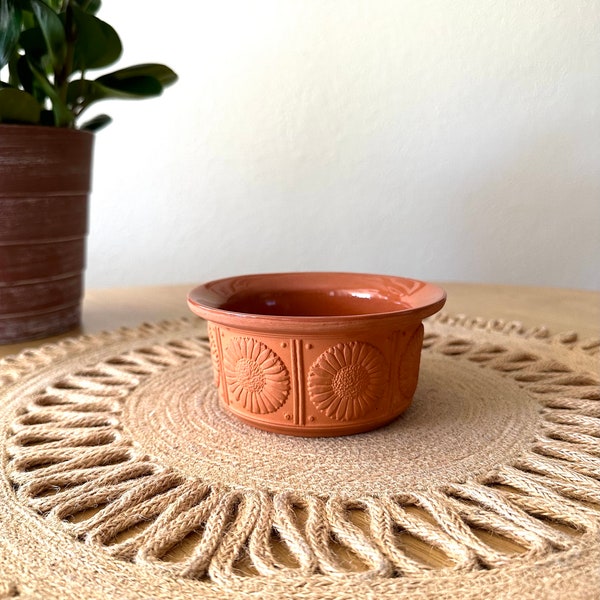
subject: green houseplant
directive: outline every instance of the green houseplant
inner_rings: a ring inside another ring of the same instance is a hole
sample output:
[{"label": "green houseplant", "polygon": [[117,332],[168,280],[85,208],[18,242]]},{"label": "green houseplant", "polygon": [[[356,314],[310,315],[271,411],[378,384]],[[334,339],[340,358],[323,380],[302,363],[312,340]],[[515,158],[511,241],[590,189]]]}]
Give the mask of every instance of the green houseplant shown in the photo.
[{"label": "green houseplant", "polygon": [[[110,122],[110,117],[102,114],[83,122],[82,115],[91,106],[104,99],[142,99],[160,95],[164,88],[176,81],[177,76],[170,68],[160,64],[144,64],[113,70],[122,50],[120,38],[112,27],[97,16],[101,0],[0,0],[0,344],[49,336],[74,328],[79,324],[82,292],[94,132]],[[100,70],[98,77],[89,75]]]}]

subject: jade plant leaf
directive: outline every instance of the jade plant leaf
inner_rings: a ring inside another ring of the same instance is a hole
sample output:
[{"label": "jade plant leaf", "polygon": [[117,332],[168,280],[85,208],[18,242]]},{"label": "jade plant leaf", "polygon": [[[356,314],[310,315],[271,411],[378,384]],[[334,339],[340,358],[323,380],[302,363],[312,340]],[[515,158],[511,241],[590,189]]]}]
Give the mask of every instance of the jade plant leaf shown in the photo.
[{"label": "jade plant leaf", "polygon": [[26,56],[20,56],[16,63],[15,68],[21,87],[35,98],[41,106],[44,106],[47,98],[47,95],[39,84],[37,79],[34,75],[29,62]]},{"label": "jade plant leaf", "polygon": [[68,86],[67,97],[67,105],[79,115],[92,104],[100,100],[109,99],[136,99],[153,97],[160,95],[165,87],[177,80],[177,75],[169,68],[163,65],[151,63],[133,66],[102,76],[95,80],[80,79],[72,81]]},{"label": "jade plant leaf", "polygon": [[46,4],[55,12],[58,13],[61,9],[63,5],[63,0],[45,0]]},{"label": "jade plant leaf", "polygon": [[105,114],[101,114],[87,121],[80,126],[79,129],[92,132],[96,132],[107,125],[112,121],[111,117]]},{"label": "jade plant leaf", "polygon": [[23,89],[31,94],[34,94],[34,77],[28,62],[27,58],[24,56],[20,56],[16,64],[16,69],[18,74],[19,80]]},{"label": "jade plant leaf", "polygon": [[119,37],[115,30],[107,23],[77,7],[73,5],[73,17],[76,30],[76,39],[75,43],[73,69],[82,71],[107,67],[117,61],[122,51],[122,45]]},{"label": "jade plant leaf", "polygon": [[[160,83],[163,88],[177,81],[177,75],[168,67],[162,64],[146,63],[125,68],[106,75],[98,79],[99,82],[108,81],[113,82],[122,81],[138,77],[150,77],[155,79]],[[109,83],[102,83],[107,85]]]},{"label": "jade plant leaf", "polygon": [[94,81],[82,79],[71,82],[68,87],[67,100],[68,105],[79,107],[78,112],[80,113],[92,104],[100,100],[111,99],[137,99],[160,95],[163,88],[157,79],[147,76],[137,76],[121,79],[105,76]]},{"label": "jade plant leaf", "polygon": [[54,10],[42,0],[31,0],[31,6],[32,10],[35,15],[43,34],[52,63],[53,67],[57,70],[61,68],[64,64],[67,52],[66,34],[61,20]]},{"label": "jade plant leaf", "polygon": [[133,75],[123,76],[114,74],[110,74],[98,78],[94,83],[106,91],[110,97],[121,97],[125,98],[130,97],[134,98],[139,97],[150,97],[162,94],[163,86],[156,78],[146,75]]},{"label": "jade plant leaf", "polygon": [[30,60],[41,62],[42,57],[48,54],[46,42],[42,31],[40,27],[33,27],[23,31],[19,39],[19,43]]},{"label": "jade plant leaf", "polygon": [[79,5],[81,9],[87,13],[92,14],[96,14],[101,7],[101,0],[82,0],[84,1],[79,1]]},{"label": "jade plant leaf", "polygon": [[16,48],[17,41],[18,41],[22,25],[22,11],[14,4],[13,0],[0,0],[0,69],[7,65]]},{"label": "jade plant leaf", "polygon": [[40,118],[41,107],[32,95],[22,90],[7,87],[0,89],[0,122],[5,122],[28,123],[35,124],[39,122]]}]

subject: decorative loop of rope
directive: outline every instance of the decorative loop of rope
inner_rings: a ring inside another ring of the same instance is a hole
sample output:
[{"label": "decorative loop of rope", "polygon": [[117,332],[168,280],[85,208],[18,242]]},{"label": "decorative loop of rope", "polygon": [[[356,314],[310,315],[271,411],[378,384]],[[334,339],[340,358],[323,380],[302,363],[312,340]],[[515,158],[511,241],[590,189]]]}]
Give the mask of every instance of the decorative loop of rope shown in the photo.
[{"label": "decorative loop of rope", "polygon": [[19,598],[20,594],[19,587],[16,583],[12,582],[0,582],[0,600],[6,600],[10,599]]},{"label": "decorative loop of rope", "polygon": [[[291,571],[338,576],[356,572],[360,578],[421,577],[435,569],[457,572],[496,568],[514,560],[570,550],[582,537],[598,535],[600,494],[600,383],[597,373],[573,371],[568,365],[526,349],[516,349],[496,335],[494,342],[461,335],[461,329],[494,332],[524,340],[530,338],[591,355],[599,352],[600,341],[579,342],[573,333],[551,338],[545,328],[526,329],[519,323],[440,315],[430,323],[454,327],[452,337],[428,330],[424,343],[425,352],[481,366],[515,382],[538,400],[543,421],[538,436],[517,459],[476,480],[458,481],[426,494],[409,490],[400,495],[367,495],[355,498],[323,497],[295,490],[274,493],[265,489],[232,489],[185,475],[156,462],[131,441],[121,425],[121,414],[129,393],[146,380],[188,361],[209,359],[208,341],[193,335],[186,321],[143,326],[140,330],[121,330],[117,337],[131,340],[132,349],[62,377],[24,399],[12,425],[7,445],[7,472],[19,500],[56,526],[60,526],[85,543],[103,547],[112,556],[188,578],[208,578],[216,583],[232,582],[243,573],[265,576]],[[0,363],[0,379],[5,385],[74,351],[112,342],[108,335],[89,337],[26,353]],[[168,343],[150,344],[145,340],[157,332],[173,335]],[[499,537],[509,544],[501,549],[492,541]]]}]

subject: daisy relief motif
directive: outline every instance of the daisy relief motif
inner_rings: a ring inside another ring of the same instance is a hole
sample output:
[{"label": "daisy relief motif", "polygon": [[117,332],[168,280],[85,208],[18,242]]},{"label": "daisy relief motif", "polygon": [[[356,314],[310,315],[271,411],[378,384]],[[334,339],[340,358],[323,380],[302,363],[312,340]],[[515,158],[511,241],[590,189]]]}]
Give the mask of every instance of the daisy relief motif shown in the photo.
[{"label": "daisy relief motif", "polygon": [[363,342],[339,343],[324,352],[311,367],[308,379],[308,387],[311,400],[317,408],[331,418],[342,421],[346,421],[362,417],[376,405],[384,391],[386,368],[385,360],[380,351],[372,345]]},{"label": "daisy relief motif", "polygon": [[251,338],[234,338],[228,346],[224,353],[224,368],[229,394],[246,409],[253,413],[264,414],[274,412],[284,404],[289,394],[290,382],[288,371],[278,356],[264,344]]}]

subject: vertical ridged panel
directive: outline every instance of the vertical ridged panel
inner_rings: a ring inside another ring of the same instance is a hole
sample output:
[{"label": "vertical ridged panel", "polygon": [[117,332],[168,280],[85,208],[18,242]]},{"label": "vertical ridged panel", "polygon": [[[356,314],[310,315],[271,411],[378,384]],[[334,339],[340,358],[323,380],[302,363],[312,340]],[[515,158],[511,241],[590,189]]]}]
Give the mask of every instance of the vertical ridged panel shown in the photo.
[{"label": "vertical ridged panel", "polygon": [[305,380],[304,369],[303,349],[302,345],[303,343],[301,339],[290,339],[292,371],[292,391],[294,403],[294,425],[305,425],[305,413],[304,400],[305,396],[304,385]]}]

